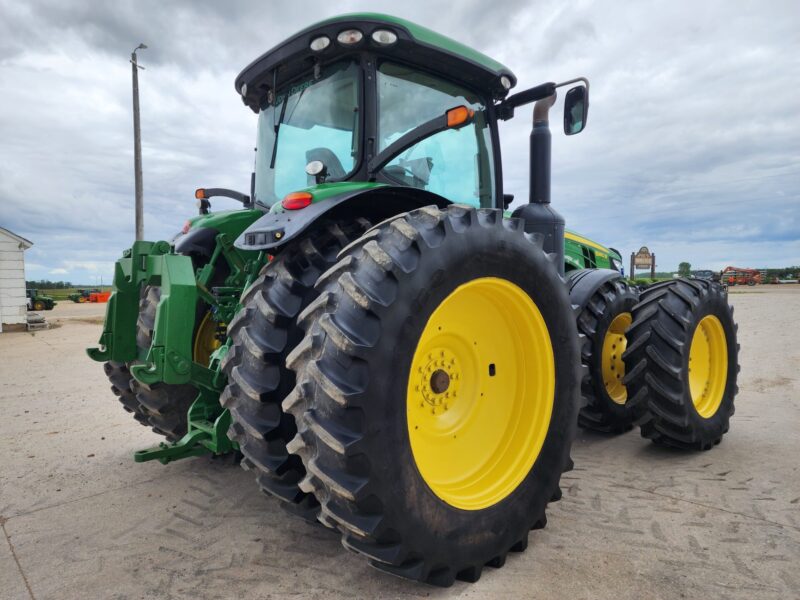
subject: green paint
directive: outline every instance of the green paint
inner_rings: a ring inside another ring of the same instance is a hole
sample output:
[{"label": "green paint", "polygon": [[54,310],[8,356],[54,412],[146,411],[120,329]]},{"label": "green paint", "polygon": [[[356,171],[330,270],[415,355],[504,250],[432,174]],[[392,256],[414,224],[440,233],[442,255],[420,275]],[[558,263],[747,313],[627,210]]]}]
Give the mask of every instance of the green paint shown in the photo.
[{"label": "green paint", "polygon": [[43,306],[43,310],[52,310],[57,303],[55,302],[53,297],[45,295],[39,294],[38,289],[26,289],[26,296],[31,302],[32,310],[36,310],[36,304],[39,303]]},{"label": "green paint", "polygon": [[[386,187],[386,184],[374,182],[354,181],[324,183],[296,190],[298,192],[308,192],[312,194],[312,203],[316,203],[324,201],[340,195],[366,190]],[[276,214],[286,212],[280,202],[276,202],[270,209],[270,213]]]},{"label": "green paint", "polygon": [[611,257],[616,257],[621,263],[621,259],[617,253],[602,245],[573,231],[567,230],[565,234],[565,265],[567,270],[571,270],[577,268],[615,268],[611,262]]},{"label": "green paint", "polygon": [[[135,462],[144,462],[156,459],[163,464],[184,458],[209,454],[223,455],[238,449],[238,444],[228,438],[227,433],[231,423],[230,412],[219,404],[219,396],[226,383],[225,377],[222,373],[220,363],[230,348],[230,338],[226,343],[212,353],[208,368],[192,363],[193,383],[198,389],[198,397],[187,412],[188,426],[187,434],[180,440],[172,444],[162,443],[155,447],[135,452],[134,457]],[[240,288],[237,298],[242,293]]]},{"label": "green paint", "polygon": [[204,215],[195,216],[189,220],[192,229],[201,228],[210,228],[217,229],[220,233],[224,233],[231,237],[236,237],[250,225],[264,214],[264,210],[254,209],[242,209],[238,210],[230,210],[214,212]]},{"label": "green paint", "polygon": [[401,18],[379,13],[352,13],[331,18],[317,23],[305,31],[312,30],[325,25],[333,23],[360,20],[378,21],[390,27],[395,26],[404,28],[418,42],[451,54],[455,54],[463,59],[477,64],[499,76],[505,74],[513,76],[512,71],[506,66],[476,50],[448,37],[427,28]]}]

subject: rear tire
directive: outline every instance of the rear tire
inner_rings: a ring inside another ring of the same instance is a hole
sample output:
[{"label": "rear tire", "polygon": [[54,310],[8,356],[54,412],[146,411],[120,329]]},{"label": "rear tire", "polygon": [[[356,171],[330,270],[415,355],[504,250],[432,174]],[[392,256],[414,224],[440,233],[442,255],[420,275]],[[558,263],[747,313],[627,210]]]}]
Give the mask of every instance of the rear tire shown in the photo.
[{"label": "rear tire", "polygon": [[631,311],[638,301],[638,291],[628,285],[621,279],[615,279],[606,282],[593,294],[578,317],[578,329],[589,341],[582,347],[582,361],[588,367],[589,373],[582,383],[582,393],[587,402],[580,412],[578,422],[581,427],[603,432],[616,434],[628,431],[633,427],[634,415],[632,405],[627,402],[627,393],[622,381],[625,373],[622,355],[626,345],[625,330],[631,322]]},{"label": "rear tire", "polygon": [[221,365],[229,382],[220,399],[222,405],[231,411],[232,423],[228,436],[238,443],[243,456],[242,467],[254,472],[260,488],[278,498],[286,509],[310,522],[316,522],[319,506],[314,496],[301,490],[297,483],[306,475],[300,457],[288,454],[285,444],[297,434],[294,418],[281,410],[281,402],[295,385],[294,373],[285,366],[286,356],[303,337],[303,331],[297,327],[295,318],[319,293],[313,288],[319,276],[334,264],[341,249],[364,232],[369,225],[365,219],[345,224],[328,223],[287,246],[263,268],[258,279],[246,290],[241,299],[242,308],[231,322],[228,331],[233,343]]},{"label": "rear tire", "polygon": [[653,285],[642,293],[639,304],[633,309],[634,320],[628,332],[628,345],[624,358],[626,369],[625,383],[644,437],[658,444],[692,450],[707,450],[719,443],[729,428],[729,420],[734,412],[734,398],[737,392],[738,358],[737,329],[727,297],[719,285],[711,281],[680,279]]},{"label": "rear tire", "polygon": [[[521,552],[527,547],[529,530],[544,527],[547,502],[560,499],[559,478],[571,465],[569,451],[577,423],[580,377],[579,339],[566,288],[552,260],[541,249],[541,238],[524,234],[521,220],[503,219],[501,211],[452,206],[445,210],[430,207],[409,212],[379,225],[343,251],[337,264],[318,281],[320,297],[308,307],[299,320],[308,333],[289,357],[288,365],[297,372],[297,384],[282,406],[296,418],[299,432],[288,448],[301,455],[308,474],[299,487],[316,495],[322,506],[321,520],[340,529],[344,547],[366,556],[372,565],[392,574],[441,586],[450,586],[454,580],[477,581],[484,566],[502,567],[509,552]],[[454,442],[438,431],[434,445],[446,453],[468,448],[475,427],[492,442],[479,443],[478,462],[497,485],[485,485],[474,468],[459,472],[459,484],[468,481],[476,496],[464,495],[436,478],[442,462],[423,450],[426,441],[415,433],[417,417],[424,436],[454,417],[466,442]],[[461,305],[463,318],[444,319],[439,327],[440,308],[448,305],[466,290],[480,290],[474,301]],[[545,422],[536,417],[528,428],[517,427],[527,413],[509,412],[508,407],[526,406],[548,411]],[[430,385],[413,377],[427,370],[413,368],[420,354],[431,372]],[[518,352],[527,365],[537,365],[536,377],[526,378],[527,370],[513,368]],[[531,321],[511,316],[521,306],[532,305]],[[525,334],[514,331],[537,330],[536,346],[524,346]],[[500,343],[486,344],[483,335],[490,339],[496,323],[502,333]],[[540,437],[540,447],[524,445],[531,430]],[[444,354],[428,353],[428,345],[441,342]],[[498,414],[499,428],[479,416]],[[452,338],[453,360],[448,356],[445,340]],[[507,451],[522,439],[524,452]],[[477,392],[484,389],[493,401],[481,400]]]}]

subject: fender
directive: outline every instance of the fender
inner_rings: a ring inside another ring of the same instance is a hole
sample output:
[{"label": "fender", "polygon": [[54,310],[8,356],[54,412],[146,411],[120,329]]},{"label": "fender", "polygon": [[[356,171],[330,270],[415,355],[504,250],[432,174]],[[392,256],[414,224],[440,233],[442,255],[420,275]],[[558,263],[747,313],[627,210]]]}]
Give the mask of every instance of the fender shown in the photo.
[{"label": "fender", "polygon": [[210,260],[216,245],[216,237],[220,231],[214,228],[191,228],[186,234],[179,236],[174,246],[176,254],[195,256],[200,256]]},{"label": "fender", "polygon": [[432,204],[442,208],[453,203],[439,195],[415,188],[368,183],[359,183],[357,189],[353,189],[355,183],[339,183],[323,184],[307,189],[317,200],[306,207],[298,210],[286,210],[277,202],[270,212],[257,220],[238,237],[234,245],[237,249],[250,251],[275,250],[297,237],[323,217],[344,219],[364,216],[377,222],[401,213]]},{"label": "fender", "polygon": [[568,272],[566,276],[571,304],[581,307],[577,314],[582,311],[595,292],[606,282],[622,278],[622,276],[618,271],[610,269],[581,269]]}]

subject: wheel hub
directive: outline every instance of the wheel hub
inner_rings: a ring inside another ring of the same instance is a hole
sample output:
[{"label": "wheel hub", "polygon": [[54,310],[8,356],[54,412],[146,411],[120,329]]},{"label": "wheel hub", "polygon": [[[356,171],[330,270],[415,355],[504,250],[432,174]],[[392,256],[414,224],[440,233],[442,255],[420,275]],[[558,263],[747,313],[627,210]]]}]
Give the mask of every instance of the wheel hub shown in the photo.
[{"label": "wheel hub", "polygon": [[441,414],[449,410],[457,397],[461,377],[459,363],[453,352],[443,348],[438,348],[428,353],[425,365],[417,367],[416,383],[414,389],[422,397],[418,407],[433,415]]},{"label": "wheel hub", "polygon": [[622,356],[627,346],[625,331],[630,325],[632,321],[631,313],[625,312],[617,315],[609,325],[604,338],[601,359],[601,367],[604,385],[609,397],[616,403],[622,405],[627,402],[627,391],[622,381],[625,374],[625,366]]}]

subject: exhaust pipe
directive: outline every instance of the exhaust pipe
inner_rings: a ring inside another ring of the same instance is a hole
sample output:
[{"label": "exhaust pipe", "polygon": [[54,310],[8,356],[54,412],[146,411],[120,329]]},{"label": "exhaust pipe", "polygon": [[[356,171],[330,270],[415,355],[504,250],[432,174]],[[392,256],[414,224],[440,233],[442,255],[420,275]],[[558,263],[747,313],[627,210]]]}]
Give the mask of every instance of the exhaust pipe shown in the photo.
[{"label": "exhaust pipe", "polygon": [[551,134],[549,126],[549,111],[556,101],[556,93],[535,102],[533,113],[533,125],[530,137],[530,164],[529,203],[515,210],[512,216],[524,219],[526,233],[541,233],[544,237],[543,250],[549,254],[556,254],[555,264],[560,273],[564,275],[564,239],[565,219],[550,205],[551,179]]}]

